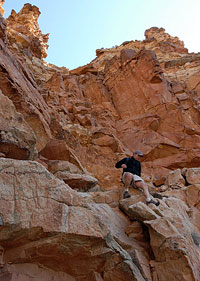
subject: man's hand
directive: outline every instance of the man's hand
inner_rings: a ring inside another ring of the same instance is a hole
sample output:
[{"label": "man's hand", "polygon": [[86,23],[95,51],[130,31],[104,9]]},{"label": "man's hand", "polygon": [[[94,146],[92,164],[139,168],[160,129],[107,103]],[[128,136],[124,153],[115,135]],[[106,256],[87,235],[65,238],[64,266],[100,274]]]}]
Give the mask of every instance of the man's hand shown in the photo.
[{"label": "man's hand", "polygon": [[126,164],[122,164],[121,167],[122,168],[124,169],[127,168]]}]

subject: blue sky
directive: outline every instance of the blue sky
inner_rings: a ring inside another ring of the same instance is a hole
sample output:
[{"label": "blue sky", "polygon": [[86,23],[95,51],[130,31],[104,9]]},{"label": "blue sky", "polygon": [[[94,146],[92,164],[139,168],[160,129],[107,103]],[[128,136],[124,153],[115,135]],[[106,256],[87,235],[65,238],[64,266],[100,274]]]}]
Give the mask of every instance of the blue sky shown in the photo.
[{"label": "blue sky", "polygon": [[49,45],[47,62],[73,69],[88,63],[96,57],[96,49],[104,47],[109,48],[116,45],[119,45],[125,41],[136,40],[143,40],[145,30],[153,26],[161,27],[165,28],[166,32],[173,36],[178,36],[180,40],[183,40],[187,49],[191,52],[200,52],[200,35],[199,31],[200,23],[200,0],[115,0],[33,0],[19,0],[15,1],[11,0],[5,0],[4,6],[5,12],[5,17],[8,17],[13,9],[18,13],[25,3],[29,3],[38,6],[41,12],[39,19],[39,25],[43,33],[50,33]]}]

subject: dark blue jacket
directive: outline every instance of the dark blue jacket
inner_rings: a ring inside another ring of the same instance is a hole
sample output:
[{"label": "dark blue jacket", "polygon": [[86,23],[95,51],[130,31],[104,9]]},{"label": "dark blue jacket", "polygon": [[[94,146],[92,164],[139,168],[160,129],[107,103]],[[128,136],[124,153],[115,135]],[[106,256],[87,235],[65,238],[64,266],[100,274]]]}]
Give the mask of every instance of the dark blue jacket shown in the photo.
[{"label": "dark blue jacket", "polygon": [[141,163],[132,156],[132,157],[123,158],[123,159],[116,163],[115,167],[120,169],[122,164],[126,164],[127,168],[123,169],[123,173],[125,172],[129,172],[136,175],[141,176]]}]

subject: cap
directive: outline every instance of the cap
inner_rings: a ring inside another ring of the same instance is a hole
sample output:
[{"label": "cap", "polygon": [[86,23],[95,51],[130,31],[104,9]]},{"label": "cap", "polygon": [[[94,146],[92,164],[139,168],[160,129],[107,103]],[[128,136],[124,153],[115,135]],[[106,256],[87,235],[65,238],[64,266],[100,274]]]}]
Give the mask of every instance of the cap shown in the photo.
[{"label": "cap", "polygon": [[137,150],[135,151],[133,152],[137,154],[142,157],[143,157],[143,153],[139,150]]}]

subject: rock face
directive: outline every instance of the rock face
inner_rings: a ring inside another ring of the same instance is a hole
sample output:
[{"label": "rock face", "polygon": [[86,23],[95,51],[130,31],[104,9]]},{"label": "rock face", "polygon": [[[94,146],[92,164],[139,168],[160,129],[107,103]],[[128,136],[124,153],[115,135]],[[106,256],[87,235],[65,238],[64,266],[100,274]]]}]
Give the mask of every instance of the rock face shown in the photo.
[{"label": "rock face", "polygon": [[[124,220],[122,215],[118,215],[105,205],[95,205],[90,198],[83,199],[77,192],[70,189],[68,185],[56,178],[38,163],[34,162],[15,161],[11,159],[2,159],[1,164],[1,200],[0,209],[1,217],[0,238],[1,244],[6,250],[4,256],[4,263],[12,263],[1,273],[7,272],[14,276],[19,272],[22,278],[23,274],[27,272],[28,268],[35,271],[39,271],[41,276],[43,272],[47,275],[46,280],[55,273],[51,271],[56,268],[58,279],[60,275],[63,280],[74,280],[92,280],[92,276],[96,276],[105,280],[116,280],[117,275],[120,274],[120,280],[126,280],[126,275],[130,276],[129,280],[145,280],[142,276],[137,266],[133,264],[130,254],[121,248],[120,244],[127,243],[131,249],[133,241],[126,236],[120,229],[125,229],[128,220]],[[39,270],[37,265],[39,261],[40,267],[44,266],[44,270]],[[16,265],[21,263],[21,268]],[[112,216],[112,222],[109,220]],[[6,242],[10,240],[10,244]],[[118,243],[114,240],[117,239]]]},{"label": "rock face", "polygon": [[2,40],[0,42],[1,47],[0,50],[1,61],[0,62],[0,88],[3,94],[7,96],[10,100],[11,99],[16,108],[16,110],[22,114],[27,122],[33,130],[37,138],[37,147],[39,150],[45,146],[51,136],[51,133],[47,124],[50,123],[50,117],[47,106],[37,87],[37,85],[33,78],[32,74],[26,65],[17,57],[13,56],[12,52],[8,49]]},{"label": "rock face", "polygon": [[0,12],[2,16],[4,16],[4,12],[5,12],[2,6],[3,6],[3,5],[5,1],[6,0],[1,0],[0,3]]},{"label": "rock face", "polygon": [[[183,43],[176,37],[171,36],[162,28],[153,27],[145,31],[145,41],[127,41],[114,48],[96,50],[97,57],[86,65],[70,71],[44,62],[48,45],[48,35],[43,35],[37,21],[40,14],[38,7],[26,3],[19,13],[13,11],[6,20],[2,17],[4,0],[0,2],[0,188],[0,280],[13,281],[59,281],[147,281],[169,280],[200,281],[199,265],[200,261],[200,149],[199,145],[200,141],[200,99],[200,54],[189,54]],[[115,169],[115,163],[120,159],[131,154],[136,148],[143,151],[143,176],[153,197],[160,201],[159,207],[146,205],[144,195],[138,190],[130,189],[131,198],[120,201],[123,191],[120,181],[121,170]]]},{"label": "rock face", "polygon": [[1,153],[3,153],[6,157],[16,159],[29,159],[33,160],[37,156],[35,148],[36,139],[34,134],[32,130],[25,121],[22,115],[17,112],[14,106],[11,101],[7,97],[0,93],[0,147]]},{"label": "rock face", "polygon": [[7,27],[9,34],[9,40],[12,45],[16,43],[20,44],[22,48],[26,50],[31,55],[40,59],[47,57],[46,51],[48,48],[48,38],[49,34],[43,35],[40,29],[37,21],[40,15],[40,11],[36,6],[29,4],[25,4],[24,6],[18,14],[13,10],[7,20]]},{"label": "rock face", "polygon": [[199,280],[200,276],[199,267],[196,265],[200,262],[199,248],[192,246],[194,243],[195,231],[188,214],[189,209],[181,200],[174,198],[163,199],[160,209],[151,210],[142,203],[135,203],[125,207],[126,211],[131,219],[136,219],[147,226],[149,230],[151,247],[153,251],[155,259],[150,262],[153,269],[153,280],[170,280],[168,279],[177,280]]}]

